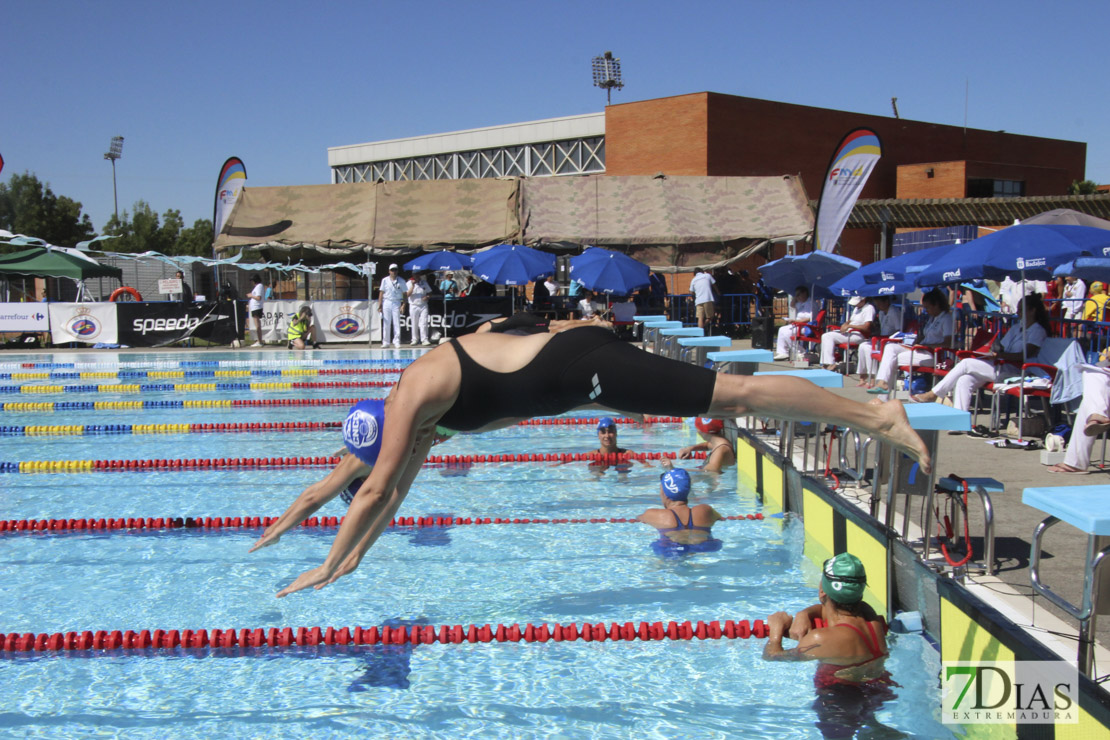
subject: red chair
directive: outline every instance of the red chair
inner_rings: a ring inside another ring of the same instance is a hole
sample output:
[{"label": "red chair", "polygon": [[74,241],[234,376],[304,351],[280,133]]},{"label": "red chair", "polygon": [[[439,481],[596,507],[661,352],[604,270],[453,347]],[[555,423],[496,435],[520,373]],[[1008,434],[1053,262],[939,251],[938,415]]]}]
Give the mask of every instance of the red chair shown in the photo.
[{"label": "red chair", "polygon": [[[819,347],[822,335],[825,331],[825,320],[827,313],[825,309],[821,309],[816,315],[812,321],[797,321],[791,322],[795,327],[796,331],[795,336],[796,347],[803,343]],[[807,328],[811,331],[808,336],[804,333]]]}]

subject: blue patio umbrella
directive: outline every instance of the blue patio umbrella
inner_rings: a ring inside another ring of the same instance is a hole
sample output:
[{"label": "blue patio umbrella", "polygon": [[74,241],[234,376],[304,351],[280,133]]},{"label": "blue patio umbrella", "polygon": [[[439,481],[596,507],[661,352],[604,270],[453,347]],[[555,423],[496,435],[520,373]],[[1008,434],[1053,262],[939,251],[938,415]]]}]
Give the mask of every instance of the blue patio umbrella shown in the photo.
[{"label": "blue patio umbrella", "polygon": [[903,280],[909,278],[940,261],[951,251],[958,248],[960,244],[947,244],[914,251],[874,262],[859,269],[868,282],[878,283]]},{"label": "blue patio umbrella", "polygon": [[465,269],[471,269],[473,262],[473,256],[461,254],[451,251],[439,251],[421,256],[404,264],[404,268],[409,271],[415,270],[426,271],[443,271]]},{"label": "blue patio umbrella", "polygon": [[889,279],[873,283],[868,280],[870,276],[863,273],[864,267],[829,285],[829,291],[835,297],[841,297],[845,298],[853,296],[871,297],[884,296],[895,296],[915,292],[916,286],[912,277],[904,277],[896,280],[892,273],[886,273]]},{"label": "blue patio umbrella", "polygon": [[1017,279],[1045,280],[1051,277],[1055,268],[1063,263],[1084,256],[1110,254],[1110,231],[1090,227],[1049,225],[1015,225],[1001,230],[959,246],[933,265],[917,274],[915,281],[919,286],[931,286],[980,278],[1000,280],[1009,275]]},{"label": "blue patio umbrella", "polygon": [[806,286],[814,298],[832,297],[829,287],[838,280],[859,269],[861,263],[845,257],[827,252],[818,251],[799,256],[788,256],[769,263],[759,269],[765,284],[777,289],[792,292],[797,286]]},{"label": "blue patio umbrella", "polygon": [[580,255],[570,258],[570,277],[583,285],[586,289],[611,295],[625,296],[640,288],[647,287],[650,283],[650,270],[646,265],[618,252],[590,246]]},{"label": "blue patio umbrella", "polygon": [[1062,264],[1052,273],[1056,277],[1065,277],[1072,276],[1087,281],[1107,281],[1110,277],[1110,257],[1080,257],[1074,260]]},{"label": "blue patio umbrella", "polygon": [[521,245],[500,244],[476,255],[472,268],[475,275],[487,282],[499,285],[524,285],[539,277],[553,273],[555,269],[555,256]]}]

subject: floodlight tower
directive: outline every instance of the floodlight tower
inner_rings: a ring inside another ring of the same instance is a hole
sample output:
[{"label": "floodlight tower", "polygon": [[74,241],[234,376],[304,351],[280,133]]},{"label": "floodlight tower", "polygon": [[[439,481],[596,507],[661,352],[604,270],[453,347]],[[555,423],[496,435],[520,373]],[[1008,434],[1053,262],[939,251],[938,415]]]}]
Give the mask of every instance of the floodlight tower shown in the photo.
[{"label": "floodlight tower", "polygon": [[594,57],[592,61],[593,85],[605,89],[607,93],[607,105],[611,103],[611,92],[613,88],[622,89],[624,84],[621,78],[620,59],[613,57],[611,51],[607,51],[601,56]]},{"label": "floodlight tower", "polygon": [[118,221],[118,202],[116,184],[116,178],[115,163],[122,155],[122,149],[124,137],[120,136],[115,136],[111,139],[109,152],[104,154],[104,159],[110,160],[112,164],[113,180],[113,188],[114,208],[116,220]]}]

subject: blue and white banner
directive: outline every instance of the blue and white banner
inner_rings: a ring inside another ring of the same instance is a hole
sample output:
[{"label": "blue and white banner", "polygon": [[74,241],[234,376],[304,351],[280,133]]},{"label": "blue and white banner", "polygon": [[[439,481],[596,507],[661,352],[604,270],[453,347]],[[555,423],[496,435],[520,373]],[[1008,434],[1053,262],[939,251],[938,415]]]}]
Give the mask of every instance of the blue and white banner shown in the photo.
[{"label": "blue and white banner", "polygon": [[31,302],[20,302],[16,303],[0,303],[0,333],[15,332],[49,332],[49,317],[47,312],[48,304]]},{"label": "blue and white banner", "polygon": [[62,344],[72,342],[118,344],[116,304],[111,302],[98,303],[56,303],[42,304],[49,307],[48,315],[50,324],[51,340],[54,344]]},{"label": "blue and white banner", "polygon": [[881,155],[881,143],[877,134],[869,129],[860,128],[849,132],[840,143],[833,155],[824,181],[818,207],[815,231],[815,251],[834,252],[841,233],[862,190]]}]

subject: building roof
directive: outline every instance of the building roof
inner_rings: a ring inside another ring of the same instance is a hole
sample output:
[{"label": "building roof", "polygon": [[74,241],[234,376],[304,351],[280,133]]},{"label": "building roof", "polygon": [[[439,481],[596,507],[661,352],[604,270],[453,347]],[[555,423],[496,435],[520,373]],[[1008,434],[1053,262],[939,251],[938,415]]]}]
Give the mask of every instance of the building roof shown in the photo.
[{"label": "building roof", "polygon": [[924,199],[862,199],[857,201],[845,228],[881,228],[884,224],[893,228],[929,228],[969,224],[988,225],[1008,225],[1054,209],[1069,209],[1110,220],[1110,193],[1091,195],[1069,195],[1002,198]]}]

